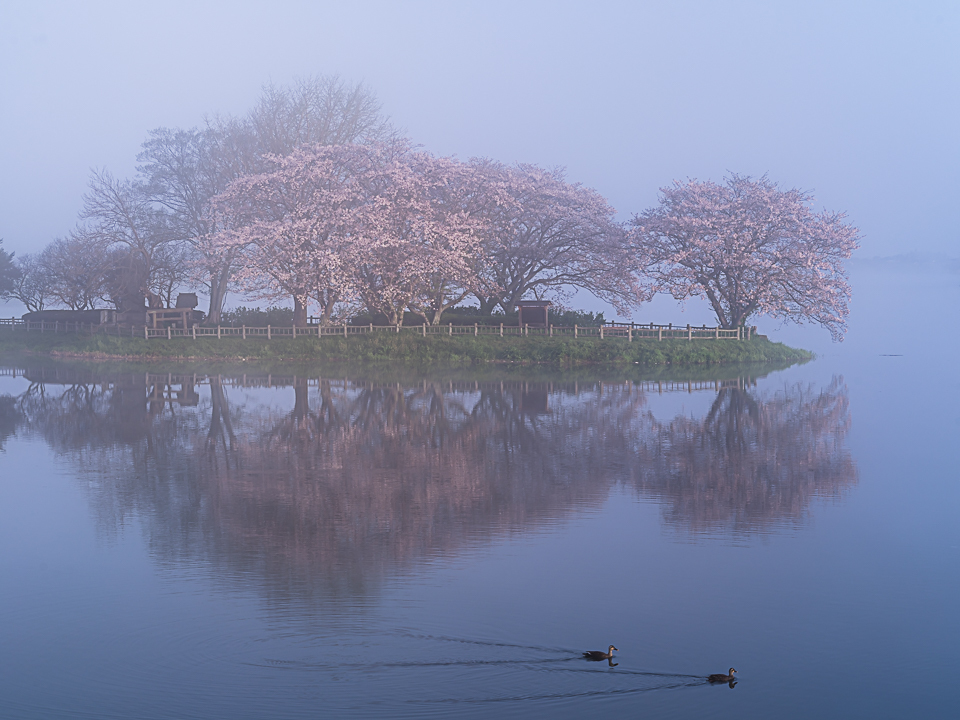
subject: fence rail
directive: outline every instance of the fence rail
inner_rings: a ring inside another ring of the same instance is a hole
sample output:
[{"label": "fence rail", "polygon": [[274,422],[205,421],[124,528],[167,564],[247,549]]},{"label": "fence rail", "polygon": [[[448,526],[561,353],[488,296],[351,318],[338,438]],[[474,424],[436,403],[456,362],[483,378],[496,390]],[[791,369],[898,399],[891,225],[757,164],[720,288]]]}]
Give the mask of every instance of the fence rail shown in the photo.
[{"label": "fence rail", "polygon": [[472,325],[422,325],[418,326],[328,325],[247,327],[205,326],[155,328],[147,326],[126,328],[115,326],[73,322],[27,321],[12,318],[0,320],[0,330],[5,328],[33,332],[61,332],[102,334],[160,339],[216,337],[263,338],[269,340],[281,338],[338,336],[343,337],[382,332],[428,335],[458,335],[514,337],[519,336],[537,336],[608,339],[619,338],[631,341],[635,339],[737,339],[750,339],[756,331],[755,327],[725,329],[720,327],[663,325],[659,324],[614,323],[601,326],[547,326],[487,325],[476,323]]},{"label": "fence rail", "polygon": [[139,327],[135,327],[115,325],[102,325],[94,323],[65,321],[26,321],[16,318],[0,318],[0,330],[4,329],[21,330],[30,332],[53,333],[67,333],[108,334],[112,336],[127,336],[136,337],[140,332]]},{"label": "fence rail", "polygon": [[[238,388],[284,388],[300,385],[314,389],[326,386],[345,391],[389,387],[399,389],[414,389],[414,385],[391,382],[386,383],[369,380],[353,380],[341,377],[325,377],[268,373],[220,374],[213,375],[202,373],[119,373],[106,380],[95,372],[68,367],[38,367],[34,368],[10,367],[0,368],[0,377],[24,378],[32,382],[66,385],[95,384],[107,387],[132,387],[136,385],[154,389],[155,399],[176,397],[178,392],[188,389],[194,393],[197,387],[213,385]],[[515,390],[545,389],[549,392],[566,392],[575,394],[596,391],[602,394],[612,391],[626,392],[663,393],[718,391],[727,388],[744,388],[756,384],[756,379],[744,376],[701,380],[581,381],[556,382],[552,381],[531,382],[524,380],[463,380],[421,381],[424,392],[429,386],[450,392],[478,392],[488,390],[510,391]]]}]

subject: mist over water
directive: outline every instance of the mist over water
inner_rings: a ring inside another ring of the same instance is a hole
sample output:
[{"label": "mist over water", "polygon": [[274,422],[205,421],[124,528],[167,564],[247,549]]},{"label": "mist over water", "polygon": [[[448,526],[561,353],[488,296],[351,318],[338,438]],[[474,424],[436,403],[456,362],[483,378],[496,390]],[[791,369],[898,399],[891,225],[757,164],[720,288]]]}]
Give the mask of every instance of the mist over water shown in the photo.
[{"label": "mist over water", "polygon": [[[834,344],[826,330],[754,317],[761,335],[818,353],[815,361],[787,367],[423,369],[299,366],[113,365],[0,356],[0,719],[363,718],[955,718],[960,649],[960,374],[960,265],[957,234],[960,6],[956,2],[860,3],[389,2],[75,3],[0,3],[0,242],[21,261],[75,230],[94,174],[134,181],[153,130],[205,128],[210,120],[246,117],[265,86],[288,87],[317,76],[364,84],[397,130],[432,155],[565,169],[567,179],[603,195],[622,223],[658,202],[658,189],[686,179],[714,181],[737,172],[813,193],[815,210],[844,211],[863,237],[847,268],[853,289],[846,340]],[[716,324],[707,302],[658,295],[632,314],[639,323]],[[617,317],[612,306],[570,287],[569,307]],[[619,647],[611,661],[588,662],[581,652]],[[21,302],[0,298],[0,319],[23,314]],[[269,303],[231,290],[227,306]],[[705,681],[733,666],[737,685]]]},{"label": "mist over water", "polygon": [[[960,383],[952,369],[960,282],[956,275],[871,268],[856,273],[850,335],[844,345],[822,345],[816,361],[791,367],[727,367],[617,371],[379,370],[298,366],[264,374],[241,368],[100,366],[8,357],[0,366],[0,660],[5,678],[0,715],[21,718],[99,717],[572,717],[599,711],[673,717],[950,717],[957,655],[960,543],[956,522]],[[616,644],[615,666],[582,660],[579,653]],[[709,686],[704,678],[733,666],[740,672],[737,687]],[[816,345],[817,334],[786,328],[796,345]]]}]

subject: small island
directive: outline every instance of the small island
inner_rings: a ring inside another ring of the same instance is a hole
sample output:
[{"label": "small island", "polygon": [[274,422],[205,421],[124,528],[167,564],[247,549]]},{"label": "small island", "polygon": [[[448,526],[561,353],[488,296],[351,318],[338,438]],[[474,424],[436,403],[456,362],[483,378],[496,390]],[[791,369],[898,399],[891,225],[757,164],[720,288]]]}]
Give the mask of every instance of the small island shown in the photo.
[{"label": "small island", "polygon": [[[269,339],[265,334],[253,335],[254,328],[214,328],[220,333],[195,337],[180,330],[179,336],[150,338],[122,333],[67,331],[63,328],[27,331],[21,327],[0,328],[0,354],[35,355],[92,360],[162,361],[181,360],[294,362],[315,361],[388,364],[392,363],[462,365],[493,364],[542,365],[564,368],[594,365],[612,366],[621,365],[662,366],[744,363],[792,363],[812,359],[812,353],[769,341],[766,337],[754,335],[747,339],[699,337],[687,340],[677,335],[693,335],[693,329],[674,329],[670,338],[643,337],[639,330],[607,327],[601,340],[601,326],[576,329],[577,334],[544,334],[499,334],[500,328],[487,326],[482,334],[479,326],[455,326],[450,325],[428,333],[428,326],[374,330],[358,327],[330,328],[331,334],[294,335],[294,326],[272,328]],[[697,331],[702,335],[718,334],[714,327]],[[651,332],[663,335],[659,329]]]}]

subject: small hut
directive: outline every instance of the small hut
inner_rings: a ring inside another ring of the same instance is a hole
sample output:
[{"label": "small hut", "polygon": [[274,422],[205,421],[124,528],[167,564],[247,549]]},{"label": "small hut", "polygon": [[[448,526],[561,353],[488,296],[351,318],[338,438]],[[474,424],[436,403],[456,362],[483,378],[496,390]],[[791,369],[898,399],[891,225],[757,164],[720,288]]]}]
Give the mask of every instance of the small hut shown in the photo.
[{"label": "small hut", "polygon": [[531,327],[548,327],[549,323],[549,309],[552,305],[552,301],[526,300],[522,300],[517,303],[518,311],[518,323],[521,328],[527,325]]},{"label": "small hut", "polygon": [[196,293],[179,293],[177,297],[175,308],[178,309],[187,309],[194,310],[199,303],[199,301]]},{"label": "small hut", "polygon": [[161,308],[146,310],[147,324],[155,328],[160,328],[169,326],[187,329],[201,323],[204,318],[204,313],[194,309],[198,304],[198,299],[196,293],[179,293],[177,299],[175,308]]}]

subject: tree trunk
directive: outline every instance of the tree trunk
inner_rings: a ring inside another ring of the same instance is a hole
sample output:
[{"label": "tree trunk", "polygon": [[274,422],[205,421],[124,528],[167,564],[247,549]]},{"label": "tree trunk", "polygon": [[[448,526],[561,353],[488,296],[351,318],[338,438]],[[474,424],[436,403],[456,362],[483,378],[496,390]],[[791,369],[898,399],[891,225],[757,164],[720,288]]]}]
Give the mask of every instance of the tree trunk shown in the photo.
[{"label": "tree trunk", "polygon": [[323,326],[329,325],[333,307],[334,305],[333,303],[329,303],[323,307],[321,322]]},{"label": "tree trunk", "polygon": [[307,327],[307,304],[294,295],[294,305],[293,324],[297,327]]},{"label": "tree trunk", "polygon": [[485,315],[490,315],[499,303],[499,299],[494,297],[489,297],[485,298],[475,294],[478,300],[480,312]]},{"label": "tree trunk", "polygon": [[295,404],[291,416],[298,424],[307,418],[309,413],[308,392],[308,387],[307,378],[303,377],[297,377],[294,382],[295,400]]},{"label": "tree trunk", "polygon": [[333,309],[339,298],[339,293],[329,289],[319,291],[314,298],[321,307],[321,324],[325,326],[329,324]]},{"label": "tree trunk", "polygon": [[222,441],[225,448],[232,448],[235,440],[235,436],[232,426],[230,414],[226,396],[219,376],[210,376],[211,416],[207,440],[207,449],[214,449]]},{"label": "tree trunk", "polygon": [[226,294],[225,290],[226,284],[220,281],[219,277],[211,276],[210,295],[210,299],[206,322],[207,324],[214,325],[221,323],[221,316]]}]

